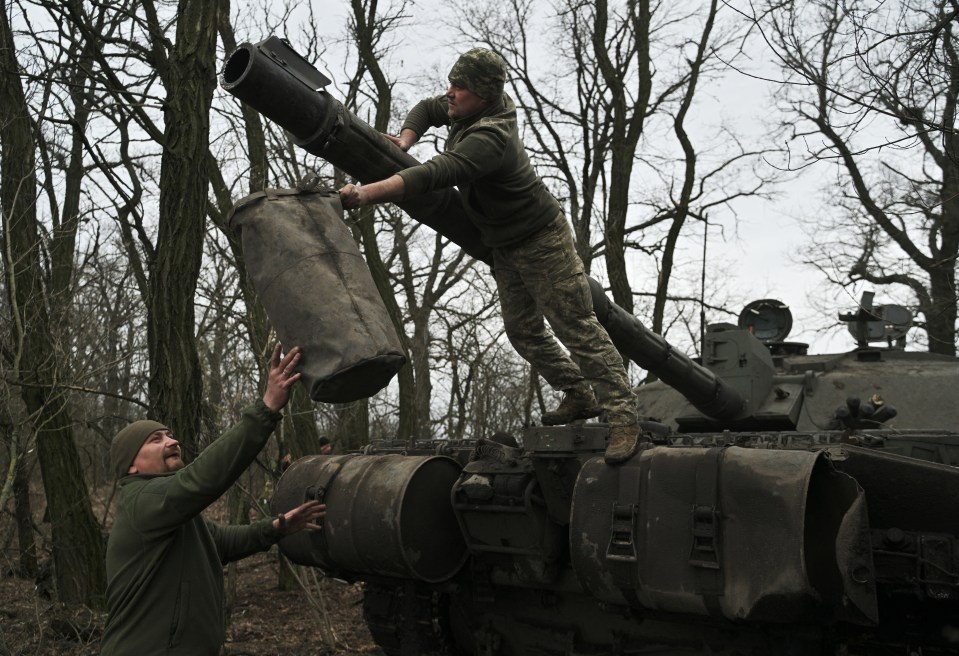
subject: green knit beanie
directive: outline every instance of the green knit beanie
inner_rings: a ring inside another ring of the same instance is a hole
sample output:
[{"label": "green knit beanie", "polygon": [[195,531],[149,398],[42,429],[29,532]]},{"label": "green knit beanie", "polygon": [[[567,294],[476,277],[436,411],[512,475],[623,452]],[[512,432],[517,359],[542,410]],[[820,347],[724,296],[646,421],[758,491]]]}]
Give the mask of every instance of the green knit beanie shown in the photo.
[{"label": "green knit beanie", "polygon": [[159,430],[168,430],[168,427],[158,422],[150,420],[140,420],[131,423],[120,431],[112,440],[110,452],[111,458],[111,466],[117,479],[126,476],[130,467],[148,436],[152,433]]},{"label": "green knit beanie", "polygon": [[501,56],[490,50],[483,48],[474,48],[461,55],[450,71],[448,78],[483,99],[493,101],[498,100],[502,95],[506,78],[506,62]]}]

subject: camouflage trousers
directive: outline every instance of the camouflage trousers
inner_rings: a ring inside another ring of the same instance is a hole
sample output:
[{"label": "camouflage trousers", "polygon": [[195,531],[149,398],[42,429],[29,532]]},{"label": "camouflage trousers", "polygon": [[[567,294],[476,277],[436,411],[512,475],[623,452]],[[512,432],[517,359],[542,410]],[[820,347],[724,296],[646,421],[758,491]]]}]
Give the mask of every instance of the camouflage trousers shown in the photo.
[{"label": "camouflage trousers", "polygon": [[[572,233],[561,213],[551,223],[517,246],[493,249],[494,270],[507,336],[518,353],[556,390],[587,389],[591,387],[611,424],[628,424],[636,421],[636,404],[621,357],[593,312],[592,299],[582,262],[574,247]],[[557,338],[569,351],[569,355],[557,342]]]}]

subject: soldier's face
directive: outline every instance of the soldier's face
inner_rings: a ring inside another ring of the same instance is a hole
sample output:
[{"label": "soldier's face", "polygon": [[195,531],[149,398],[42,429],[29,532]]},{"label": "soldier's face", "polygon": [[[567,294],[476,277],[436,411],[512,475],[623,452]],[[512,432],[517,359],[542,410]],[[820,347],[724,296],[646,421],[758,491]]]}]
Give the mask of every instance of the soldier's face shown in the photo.
[{"label": "soldier's face", "polygon": [[184,466],[178,441],[174,438],[169,430],[160,430],[152,432],[141,447],[128,471],[131,474],[158,474],[176,471]]},{"label": "soldier's face", "polygon": [[488,105],[489,101],[483,99],[471,91],[460,86],[454,80],[450,80],[446,95],[448,102],[448,115],[453,119],[460,119],[468,117],[478,112]]}]

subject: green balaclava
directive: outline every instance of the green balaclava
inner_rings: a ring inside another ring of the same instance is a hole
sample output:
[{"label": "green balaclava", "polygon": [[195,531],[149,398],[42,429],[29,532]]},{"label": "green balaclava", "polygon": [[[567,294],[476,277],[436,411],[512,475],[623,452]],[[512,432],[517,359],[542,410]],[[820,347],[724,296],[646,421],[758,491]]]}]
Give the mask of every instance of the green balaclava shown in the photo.
[{"label": "green balaclava", "polygon": [[483,48],[473,48],[459,57],[449,73],[448,78],[483,99],[496,102],[502,95],[506,78],[506,62],[501,56],[490,50]]},{"label": "green balaclava", "polygon": [[130,467],[148,436],[152,433],[159,430],[168,430],[168,427],[158,422],[150,420],[140,420],[131,423],[120,431],[112,440],[110,451],[111,459],[111,466],[117,479],[126,476]]}]

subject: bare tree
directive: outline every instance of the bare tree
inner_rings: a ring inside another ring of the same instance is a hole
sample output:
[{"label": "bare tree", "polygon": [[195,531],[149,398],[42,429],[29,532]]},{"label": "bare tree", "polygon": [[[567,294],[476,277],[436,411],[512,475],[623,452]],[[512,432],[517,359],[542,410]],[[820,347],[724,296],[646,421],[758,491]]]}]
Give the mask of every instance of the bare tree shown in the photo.
[{"label": "bare tree", "polygon": [[[3,225],[2,255],[5,287],[12,320],[12,372],[19,387],[34,432],[52,531],[52,543],[58,595],[62,601],[78,601],[97,608],[104,603],[105,573],[100,532],[93,515],[75,443],[73,427],[65,392],[59,383],[65,367],[58,328],[72,277],[75,238],[78,219],[79,180],[82,170],[78,149],[71,147],[67,157],[67,201],[61,213],[54,204],[52,214],[55,229],[48,240],[42,240],[37,204],[40,188],[49,193],[54,184],[49,167],[37,167],[35,143],[44,139],[24,93],[15,42],[9,19],[9,3],[4,3],[0,21],[0,185],[0,213]],[[82,65],[66,69],[78,78],[73,81],[73,147],[79,143],[86,126],[86,82]],[[64,53],[66,61],[82,62],[86,55],[81,48]],[[53,86],[53,75],[44,79]]]},{"label": "bare tree", "polygon": [[17,405],[11,385],[4,383],[2,387],[3,395],[0,405],[0,443],[6,447],[8,459],[3,478],[3,484],[0,490],[0,509],[5,509],[11,494],[14,499],[14,513],[18,542],[18,563],[15,569],[17,575],[26,578],[34,578],[38,572],[39,566],[33,524],[33,513],[30,499],[29,480],[30,461],[28,457],[31,444],[28,440],[24,430],[15,423],[15,414],[13,410]]},{"label": "bare tree", "polygon": [[[388,50],[383,38],[408,18],[404,1],[381,12],[377,0],[350,0],[351,13],[348,22],[348,43],[356,49],[355,68],[347,85],[346,106],[354,112],[360,111],[358,104],[363,101],[371,101],[373,106],[373,128],[381,132],[388,131],[391,118],[392,86],[380,64]],[[389,271],[384,261],[377,238],[375,218],[380,211],[373,207],[357,210],[354,231],[363,247],[365,257],[377,287],[406,352],[410,352],[413,346],[404,329],[403,315],[390,281]],[[398,439],[408,439],[418,432],[415,399],[422,394],[423,382],[420,377],[428,374],[410,364],[399,371]],[[341,430],[340,439],[349,442],[355,440],[355,436],[343,435]],[[361,419],[359,426],[368,429],[368,419]],[[343,417],[348,418],[355,413],[355,409]],[[356,425],[356,417],[348,423]],[[337,187],[342,179],[337,175]],[[357,433],[354,427],[349,433]]]},{"label": "bare tree", "polygon": [[[361,208],[356,225],[366,257],[399,333],[405,336],[405,347],[410,356],[411,366],[401,371],[399,383],[399,439],[432,437],[433,424],[430,420],[434,401],[432,383],[434,364],[432,348],[443,341],[433,338],[432,329],[439,316],[457,305],[457,297],[469,288],[463,283],[473,272],[473,262],[463,252],[438,235],[429,236],[422,226],[406,217],[395,207]],[[398,118],[393,107],[393,83],[386,76],[384,64],[390,53],[386,38],[401,28],[408,17],[407,2],[400,2],[381,10],[376,0],[351,0],[350,42],[357,50],[356,68],[349,84],[348,103],[358,112],[360,101],[367,100],[373,107],[373,128],[386,133]],[[403,299],[402,309],[396,297]]]},{"label": "bare tree", "polygon": [[[661,333],[665,325],[665,306],[672,292],[677,246],[692,220],[701,220],[741,197],[761,194],[768,181],[759,172],[760,150],[746,147],[726,130],[720,128],[713,139],[695,138],[686,125],[703,83],[726,71],[723,55],[733,56],[736,33],[732,26],[715,27],[720,8],[715,1],[689,6],[639,0],[556,3],[554,14],[546,21],[535,12],[543,6],[531,0],[505,0],[492,6],[467,10],[459,27],[465,35],[500,52],[510,65],[512,91],[526,121],[526,141],[543,176],[568,208],[580,254],[588,270],[597,257],[603,258],[614,302],[634,313],[636,296],[653,297],[652,329]],[[632,250],[658,259],[655,293],[633,292],[627,274],[627,260]],[[537,54],[548,52],[549,68],[537,62]]]},{"label": "bare tree", "polygon": [[959,135],[956,130],[956,112],[959,89],[959,56],[956,30],[959,5],[953,0],[836,3],[823,0],[802,2],[791,1],[768,3],[748,16],[784,71],[781,105],[788,117],[783,127],[799,160],[789,162],[795,168],[821,162],[833,165],[837,173],[834,191],[836,212],[815,222],[816,239],[806,261],[826,272],[836,284],[848,286],[863,282],[905,291],[910,302],[925,318],[921,323],[931,352],[955,355],[957,338],[957,255],[959,251]]},{"label": "bare tree", "polygon": [[495,303],[456,315],[447,311],[441,317],[446,329],[441,357],[436,357],[436,365],[445,375],[444,394],[436,395],[443,399],[447,411],[437,416],[437,423],[449,439],[488,438],[495,432],[503,431],[515,434],[532,425],[534,412],[538,415],[545,411],[539,378],[531,373],[531,367],[517,355],[506,339],[502,323],[489,316],[500,310]]},{"label": "bare tree", "polygon": [[[171,46],[166,38],[152,0],[143,3],[152,37],[153,63],[157,68],[166,93],[160,177],[158,248],[155,254],[148,302],[151,318],[147,328],[151,364],[150,395],[153,416],[163,418],[177,434],[187,438],[199,433],[202,393],[202,379],[195,338],[194,292],[199,274],[208,200],[209,178],[206,165],[209,137],[209,116],[216,79],[216,43],[219,3],[205,0],[180,0],[177,7],[175,41]],[[188,447],[196,447],[185,438]]]}]

